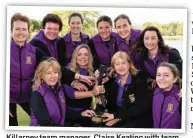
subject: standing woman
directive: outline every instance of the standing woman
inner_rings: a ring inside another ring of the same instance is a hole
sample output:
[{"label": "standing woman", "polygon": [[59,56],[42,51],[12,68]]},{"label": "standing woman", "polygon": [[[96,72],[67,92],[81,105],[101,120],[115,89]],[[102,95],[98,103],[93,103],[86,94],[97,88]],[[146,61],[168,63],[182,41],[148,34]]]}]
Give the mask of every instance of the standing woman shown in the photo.
[{"label": "standing woman", "polygon": [[[93,86],[89,86],[87,85],[83,82],[80,81],[80,83],[84,83],[86,87],[87,86],[88,90],[89,91],[80,91],[76,89],[73,89],[73,87],[68,85],[64,85],[66,95],[67,103],[67,113],[66,117],[65,126],[71,127],[74,126],[75,123],[79,123],[82,126],[91,126],[91,117],[95,115],[94,111],[91,110],[91,105],[92,97],[97,95],[103,92],[103,86],[95,86],[95,83]],[[71,71],[79,73],[82,75],[94,76],[93,75],[93,70],[94,72],[92,65],[93,60],[92,55],[88,46],[84,44],[82,44],[75,48],[75,49],[73,53],[71,62],[68,67]]]},{"label": "standing woman", "polygon": [[156,69],[161,62],[167,62],[175,64],[178,69],[180,73],[181,78],[182,76],[182,59],[177,49],[169,47],[168,46],[164,44],[164,41],[160,32],[156,27],[152,26],[151,26],[144,29],[141,34],[138,41],[137,42],[135,50],[137,50],[137,53],[134,60],[136,62],[134,63],[137,68],[142,70],[145,71],[150,80],[152,80],[152,85],[155,86]]},{"label": "standing woman", "polygon": [[16,126],[18,125],[17,116],[16,105],[19,104],[25,112],[29,115],[30,115],[29,96],[31,92],[32,80],[36,66],[37,66],[42,56],[42,54],[34,47],[30,44],[26,42],[28,35],[29,37],[29,33],[30,23],[29,18],[19,13],[17,13],[12,16],[11,21],[11,35],[10,64],[10,101],[9,108],[10,112],[9,117],[9,125],[12,126]]},{"label": "standing woman", "polygon": [[138,39],[141,32],[142,31],[138,30],[132,29],[132,26],[130,18],[126,15],[124,14],[120,14],[122,15],[117,16],[114,20],[115,27],[118,33],[117,44],[118,51],[132,52],[131,51],[132,47],[136,42],[137,38]]},{"label": "standing woman", "polygon": [[70,28],[70,30],[63,38],[65,42],[65,49],[66,49],[65,51],[67,63],[70,63],[72,55],[73,52],[76,47],[81,44],[88,44],[89,38],[89,36],[85,34],[82,33],[83,23],[84,20],[83,19],[82,15],[78,13],[74,13],[70,14],[70,15],[68,19],[68,23]]},{"label": "standing woman", "polygon": [[33,126],[62,126],[64,125],[66,110],[66,103],[63,88],[62,88],[60,83],[61,75],[61,69],[59,63],[52,57],[50,58],[45,60],[41,62],[40,63],[37,68],[35,72],[34,78],[34,82],[32,88],[33,88],[33,92],[32,92],[30,101],[32,112],[30,125]]},{"label": "standing woman", "polygon": [[112,32],[112,21],[110,17],[104,15],[100,17],[99,17],[96,24],[98,32],[98,34],[91,38],[90,42],[89,40],[89,45],[91,49],[92,54],[94,58],[94,68],[97,69],[98,69],[100,64],[101,64],[105,65],[109,67],[110,65],[111,59],[115,52],[117,51],[115,43],[116,43],[116,39],[117,35],[116,33]]},{"label": "standing woman", "polygon": [[156,81],[158,86],[155,90],[153,100],[153,112],[154,128],[181,128],[181,97],[178,96],[179,93],[181,88],[180,83],[179,71],[178,70],[174,64],[166,63],[168,62],[163,62],[158,66],[156,76]]},{"label": "standing woman", "polygon": [[42,29],[34,36],[30,42],[30,43],[36,47],[37,47],[48,57],[53,57],[58,60],[58,54],[59,50],[58,49],[57,42],[59,39],[59,33],[62,29],[63,25],[61,18],[57,15],[52,13],[49,13],[43,18],[42,23]]},{"label": "standing woman", "polygon": [[151,128],[152,126],[152,93],[148,91],[147,82],[143,79],[142,75],[143,76],[142,72],[138,72],[131,61],[131,60],[127,53],[122,51],[118,51],[120,52],[115,53],[113,57],[111,62],[112,72],[110,73],[115,73],[116,75],[114,78],[109,80],[105,85],[107,104],[107,108],[109,113],[104,113],[102,117],[104,117],[104,123],[105,121],[107,126],[121,127],[128,128]]}]

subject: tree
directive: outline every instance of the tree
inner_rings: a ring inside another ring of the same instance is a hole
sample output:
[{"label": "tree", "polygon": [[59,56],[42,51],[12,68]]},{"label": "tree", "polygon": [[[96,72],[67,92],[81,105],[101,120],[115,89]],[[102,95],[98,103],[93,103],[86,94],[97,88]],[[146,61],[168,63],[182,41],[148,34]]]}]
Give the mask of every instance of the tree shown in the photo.
[{"label": "tree", "polygon": [[183,23],[179,23],[177,24],[176,33],[178,35],[183,35]]},{"label": "tree", "polygon": [[41,29],[41,21],[36,20],[32,19],[30,21],[30,31],[35,32],[33,31],[37,31]]},{"label": "tree", "polygon": [[63,22],[63,28],[61,32],[60,33],[61,37],[62,36],[68,32],[69,31],[68,18],[71,13],[76,12],[80,13],[82,16],[84,20],[83,27],[83,32],[89,35],[90,36],[92,36],[96,34],[97,33],[95,27],[96,29],[96,21],[100,15],[101,14],[97,11],[54,11],[52,12],[60,16]]},{"label": "tree", "polygon": [[144,29],[149,26],[154,26],[158,28],[163,36],[170,36],[183,35],[183,23],[177,22],[171,22],[167,24],[161,24],[157,22],[147,22],[142,25],[142,29]]}]

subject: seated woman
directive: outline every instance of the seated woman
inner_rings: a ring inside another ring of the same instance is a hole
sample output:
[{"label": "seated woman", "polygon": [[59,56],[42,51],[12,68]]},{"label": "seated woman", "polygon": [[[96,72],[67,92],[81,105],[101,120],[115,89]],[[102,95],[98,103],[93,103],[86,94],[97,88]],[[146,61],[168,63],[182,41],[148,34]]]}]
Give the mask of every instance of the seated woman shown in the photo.
[{"label": "seated woman", "polygon": [[35,72],[34,81],[32,88],[33,88],[33,92],[32,92],[30,101],[31,107],[32,112],[30,125],[33,126],[62,126],[64,125],[66,110],[66,104],[65,99],[64,92],[60,84],[61,75],[61,71],[59,63],[52,57],[50,58],[45,60],[41,62],[40,63],[37,68]]},{"label": "seated woman", "polygon": [[[95,85],[89,86],[85,84],[84,85],[88,87],[88,91],[80,91],[76,89],[73,89],[73,87],[68,85],[64,85],[65,93],[66,93],[67,105],[67,113],[66,117],[65,126],[72,127],[76,124],[78,123],[79,124],[82,126],[91,126],[91,117],[95,115],[94,111],[91,110],[91,106],[92,96],[95,96],[99,94],[104,90],[103,86],[93,86]],[[84,44],[80,44],[77,48],[76,47],[73,53],[71,62],[67,68],[68,68],[72,71],[80,74],[83,75],[93,76],[93,72],[92,61],[93,61],[92,56],[90,50],[88,46]],[[83,83],[85,82],[80,82]]]},{"label": "seated woman", "polygon": [[142,31],[142,32],[136,44],[136,48],[132,51],[137,51],[137,53],[134,59],[134,64],[138,70],[139,69],[140,69],[145,72],[149,79],[147,79],[151,81],[149,82],[152,83],[153,88],[155,88],[155,84],[156,70],[158,66],[161,62],[167,62],[175,64],[176,66],[179,70],[180,74],[182,74],[182,59],[177,49],[169,47],[168,46],[164,44],[164,41],[160,32],[157,27],[151,26],[146,28]]},{"label": "seated woman", "polygon": [[138,72],[131,61],[131,60],[127,53],[122,51],[118,51],[120,52],[115,53],[113,57],[112,56],[111,66],[112,68],[111,73],[115,73],[117,75],[113,78],[115,79],[110,79],[105,85],[107,104],[107,108],[109,113],[104,113],[102,117],[104,117],[104,122],[106,122],[106,126],[122,127],[127,128],[151,128],[153,123],[152,120],[152,93],[148,91],[148,88],[145,80],[142,79],[142,72]]},{"label": "seated woman", "polygon": [[177,68],[174,64],[163,62],[158,66],[156,76],[156,81],[158,86],[155,90],[153,100],[153,114],[154,128],[181,128],[181,97],[178,96],[179,93],[181,88],[180,85],[180,81],[179,72]]}]

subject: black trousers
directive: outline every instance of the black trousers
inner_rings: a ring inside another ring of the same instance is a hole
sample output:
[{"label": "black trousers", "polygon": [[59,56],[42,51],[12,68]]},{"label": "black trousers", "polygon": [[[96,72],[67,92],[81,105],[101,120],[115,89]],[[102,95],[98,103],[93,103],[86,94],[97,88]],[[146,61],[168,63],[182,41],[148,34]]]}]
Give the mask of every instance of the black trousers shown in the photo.
[{"label": "black trousers", "polygon": [[81,118],[74,120],[75,119],[66,118],[64,124],[64,126],[69,127],[75,127],[79,126],[86,127],[91,127],[91,118],[87,117],[81,117]]},{"label": "black trousers", "polygon": [[[9,114],[9,126],[18,126],[17,116],[17,112],[16,105],[18,104],[14,103],[10,103],[9,106],[10,106],[10,110],[8,110],[12,113],[13,117],[12,118]],[[30,116],[31,113],[30,106],[29,102],[25,102],[23,103],[19,103],[19,104],[26,113]]]}]

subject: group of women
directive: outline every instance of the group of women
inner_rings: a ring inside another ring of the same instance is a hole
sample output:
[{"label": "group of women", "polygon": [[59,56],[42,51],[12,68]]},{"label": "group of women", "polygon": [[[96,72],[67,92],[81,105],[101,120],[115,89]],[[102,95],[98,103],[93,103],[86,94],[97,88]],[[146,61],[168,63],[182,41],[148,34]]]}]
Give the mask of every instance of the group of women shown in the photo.
[{"label": "group of women", "polygon": [[[109,127],[140,128],[181,128],[181,96],[178,95],[181,91],[182,63],[182,59],[178,51],[174,48],[169,47],[165,44],[160,32],[155,26],[146,27],[143,31],[132,29],[131,22],[128,16],[124,14],[117,16],[114,21],[116,33],[112,31],[113,25],[111,18],[105,15],[99,17],[96,23],[98,33],[91,38],[82,32],[83,24],[83,19],[80,13],[72,13],[69,17],[68,23],[70,30],[67,34],[60,38],[58,34],[62,30],[63,24],[61,18],[55,14],[47,14],[42,21],[42,29],[27,43],[30,25],[29,18],[16,12],[11,19],[11,33],[10,76],[10,87],[9,126],[18,126],[16,106],[18,104],[27,112],[30,117],[30,126],[64,126],[68,127],[81,126],[91,127],[95,126],[91,120],[92,117],[97,115],[93,108],[94,102],[100,105],[102,102],[99,95],[103,94],[107,102],[105,112],[101,115],[102,121],[100,126]],[[97,71],[101,64],[106,66],[108,71],[104,75],[102,85],[98,85],[97,78],[98,78]]]}]

